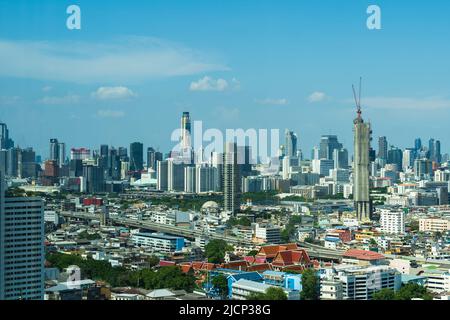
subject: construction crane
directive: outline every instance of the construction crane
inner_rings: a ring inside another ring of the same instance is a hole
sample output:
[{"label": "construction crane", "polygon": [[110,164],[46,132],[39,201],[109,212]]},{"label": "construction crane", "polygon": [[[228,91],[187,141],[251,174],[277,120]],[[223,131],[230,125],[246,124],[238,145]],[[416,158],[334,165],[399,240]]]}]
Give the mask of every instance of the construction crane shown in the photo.
[{"label": "construction crane", "polygon": [[362,81],[362,77],[360,77],[359,89],[358,98],[356,92],[355,87],[356,86],[352,85],[353,93],[355,101],[355,106],[356,104],[358,117],[359,119],[361,115],[361,93]]}]

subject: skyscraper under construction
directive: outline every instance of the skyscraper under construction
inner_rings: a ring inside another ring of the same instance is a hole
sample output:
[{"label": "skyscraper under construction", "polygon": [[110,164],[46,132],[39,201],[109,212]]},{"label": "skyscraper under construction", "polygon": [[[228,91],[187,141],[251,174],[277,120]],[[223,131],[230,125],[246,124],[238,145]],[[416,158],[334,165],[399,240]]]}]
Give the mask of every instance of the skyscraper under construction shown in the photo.
[{"label": "skyscraper under construction", "polygon": [[354,93],[357,110],[357,116],[354,120],[354,150],[353,179],[353,188],[354,202],[356,214],[359,221],[370,221],[372,210],[372,204],[369,193],[369,155],[371,136],[371,130],[370,123],[365,123],[361,116],[360,93],[359,95],[359,100],[354,89]]}]

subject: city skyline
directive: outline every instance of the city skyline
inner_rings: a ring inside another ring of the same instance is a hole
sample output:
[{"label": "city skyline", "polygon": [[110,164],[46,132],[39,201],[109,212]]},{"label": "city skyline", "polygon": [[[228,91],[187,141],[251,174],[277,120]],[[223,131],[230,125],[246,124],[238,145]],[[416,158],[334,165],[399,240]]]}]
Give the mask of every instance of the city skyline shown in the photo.
[{"label": "city skyline", "polygon": [[[404,15],[402,3],[379,2],[383,15],[383,28],[374,32],[365,28],[367,1],[335,4],[329,1],[310,3],[286,1],[284,6],[276,6],[274,2],[240,4],[232,1],[220,6],[202,1],[187,6],[177,1],[168,4],[160,2],[145,3],[118,17],[122,1],[111,1],[107,7],[95,2],[79,1],[83,19],[81,30],[68,30],[65,26],[67,2],[26,2],[33,10],[21,12],[21,1],[0,3],[2,13],[10,12],[0,18],[0,44],[2,55],[17,57],[12,65],[2,65],[0,69],[0,120],[8,124],[17,144],[23,147],[32,146],[42,155],[48,154],[48,139],[56,137],[70,146],[128,145],[131,141],[141,141],[146,146],[167,150],[171,149],[170,133],[180,126],[173,115],[189,110],[194,120],[202,120],[208,127],[222,129],[277,128],[283,131],[287,128],[297,133],[299,147],[308,153],[322,134],[337,134],[344,145],[351,149],[352,134],[347,125],[353,113],[350,84],[362,74],[364,80],[362,105],[368,121],[373,123],[374,137],[387,136],[391,144],[404,148],[412,146],[411,140],[418,136],[426,140],[434,136],[441,140],[444,153],[449,142],[443,133],[450,107],[444,72],[448,67],[449,44],[439,40],[448,22],[444,12],[433,13],[433,19],[427,19],[426,26],[415,17],[431,14],[425,5],[407,3],[408,15]],[[178,18],[180,25],[189,23],[195,32],[169,24],[169,18]],[[108,57],[111,64],[120,60],[125,67],[117,68],[96,57]],[[225,25],[229,28],[202,28],[203,15],[211,26]],[[123,71],[132,67],[134,62],[146,67],[138,72]],[[44,71],[40,66],[54,64],[59,71]],[[27,115],[34,119],[23,131],[23,120]],[[169,66],[161,62],[161,54],[170,58]],[[347,49],[354,43],[359,43],[357,53]],[[91,68],[96,62],[102,62],[101,67]],[[324,32],[332,26],[334,33]],[[66,62],[75,68],[61,66]],[[150,67],[158,62],[161,68]],[[335,13],[336,6],[344,10]]]}]

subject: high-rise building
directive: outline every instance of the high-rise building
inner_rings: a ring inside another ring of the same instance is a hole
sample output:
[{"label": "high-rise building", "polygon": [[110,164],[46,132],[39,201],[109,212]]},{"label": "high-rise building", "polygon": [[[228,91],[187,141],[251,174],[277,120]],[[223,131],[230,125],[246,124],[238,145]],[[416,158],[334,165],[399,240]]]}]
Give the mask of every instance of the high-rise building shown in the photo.
[{"label": "high-rise building", "polygon": [[69,176],[72,177],[79,177],[83,175],[83,162],[81,159],[77,159],[75,160],[70,160],[69,165]]},{"label": "high-rise building", "polygon": [[189,112],[183,112],[181,120],[181,134],[180,139],[182,149],[191,147],[191,123],[190,116]]},{"label": "high-rise building", "polygon": [[9,135],[9,131],[6,124],[4,123],[0,123],[0,149],[4,149],[6,150],[14,147],[14,143],[12,139],[10,139]]},{"label": "high-rise building", "polygon": [[416,152],[418,153],[422,148],[422,142],[420,138],[416,138],[415,141],[414,145],[415,147]]},{"label": "high-rise building", "polygon": [[335,149],[333,152],[334,168],[337,169],[348,169],[348,153],[347,149],[343,148],[339,149]]},{"label": "high-rise building", "polygon": [[84,165],[83,168],[83,191],[90,194],[99,193],[104,191],[104,172],[102,167],[91,165]]},{"label": "high-rise building", "polygon": [[196,193],[211,192],[218,191],[218,183],[219,185],[218,176],[218,169],[214,167],[210,166],[202,165],[196,165]]},{"label": "high-rise building", "polygon": [[49,160],[55,160],[60,167],[66,163],[66,158],[65,143],[60,142],[56,139],[52,138],[54,139],[50,139],[50,149]]},{"label": "high-rise building", "polygon": [[161,161],[157,161],[157,189],[161,191],[167,191],[168,189],[168,160],[159,160]]},{"label": "high-rise building", "polygon": [[342,144],[338,142],[338,139],[336,135],[323,135],[320,142],[319,149],[319,159],[324,159],[333,160],[333,153],[335,149],[342,149]]},{"label": "high-rise building", "polygon": [[428,157],[431,161],[439,163],[441,162],[442,155],[441,154],[441,145],[439,140],[430,139],[429,142],[429,152],[428,150],[429,155]]},{"label": "high-rise building", "polygon": [[354,159],[353,170],[354,198],[355,208],[357,216],[360,221],[367,221],[371,219],[372,207],[372,203],[370,199],[369,190],[369,154],[371,135],[371,128],[369,123],[365,123],[361,116],[361,110],[359,104],[358,107],[357,116],[354,121]]},{"label": "high-rise building", "polygon": [[185,171],[184,169],[186,166],[183,162],[179,162],[174,159],[170,158],[171,159],[168,159],[168,191],[184,191],[185,184],[184,180],[185,176]]},{"label": "high-rise building", "polygon": [[161,152],[155,151],[154,148],[150,147],[147,150],[147,168],[150,169],[157,170],[157,161],[161,161],[163,160],[163,156]]},{"label": "high-rise building", "polygon": [[186,166],[184,169],[184,192],[191,193],[195,193],[196,191],[196,167],[192,166]]},{"label": "high-rise building", "polygon": [[286,128],[285,135],[285,155],[291,157],[296,155],[297,147],[297,136],[294,132],[287,129]]},{"label": "high-rise building", "polygon": [[425,178],[429,179],[433,174],[433,165],[431,160],[424,158],[422,159],[416,159],[414,162],[414,168],[415,176],[417,179],[421,179]]},{"label": "high-rise building", "polygon": [[5,175],[7,171],[7,165],[8,151],[6,150],[0,150],[0,172],[3,172]]},{"label": "high-rise building", "polygon": [[397,170],[400,171],[402,170],[403,158],[403,154],[402,150],[393,146],[392,145],[389,151],[388,150],[388,155],[387,164],[394,164],[397,166]]},{"label": "high-rise building", "polygon": [[36,161],[35,163],[36,158],[35,153],[32,148],[28,148],[20,151],[19,156],[18,164],[19,174],[18,174],[20,178],[35,178],[37,174]]},{"label": "high-rise building", "polygon": [[415,150],[411,148],[408,148],[403,151],[402,164],[403,171],[407,172],[407,169],[409,169],[413,168],[414,162],[414,158]]},{"label": "high-rise building", "polygon": [[402,211],[391,211],[386,209],[381,211],[380,217],[380,221],[381,231],[388,234],[405,234],[405,213]]},{"label": "high-rise building", "polygon": [[224,178],[223,176],[224,185],[223,189],[224,193],[224,210],[230,212],[234,214],[239,211],[240,207],[240,203],[241,191],[240,189],[241,185],[239,169],[237,162],[237,147],[236,143],[228,142],[225,146],[225,151],[223,157],[223,162]]},{"label": "high-rise building", "polygon": [[118,150],[113,147],[109,149],[108,154],[108,166],[107,164],[108,170],[108,177],[112,179],[113,180],[120,180],[121,174],[121,162],[120,157],[118,153]]},{"label": "high-rise building", "polygon": [[434,156],[435,160],[437,163],[441,163],[442,159],[441,148],[441,142],[438,140],[435,141]]},{"label": "high-rise building", "polygon": [[65,143],[61,142],[60,142],[58,147],[59,151],[58,165],[61,167],[66,164],[66,147]]},{"label": "high-rise building", "polygon": [[73,148],[71,149],[70,160],[86,160],[90,158],[90,149],[84,148]]},{"label": "high-rise building", "polygon": [[130,160],[128,158],[128,152],[127,148],[123,147],[119,147],[118,150],[118,154],[120,158],[121,161],[126,161]]},{"label": "high-rise building", "polygon": [[3,179],[3,173],[0,173],[0,285],[0,300],[44,300],[44,294],[44,208],[42,199],[38,198],[18,197],[5,197],[5,185]]},{"label": "high-rise building", "polygon": [[254,161],[252,157],[252,150],[250,146],[237,146],[237,162],[239,167],[239,171],[241,176],[244,177],[251,175],[252,171],[252,165]]},{"label": "high-rise building", "polygon": [[21,150],[18,148],[11,148],[7,150],[7,170],[6,174],[11,177],[17,177],[19,172],[19,154]]},{"label": "high-rise building", "polygon": [[143,144],[139,142],[135,142],[130,144],[130,170],[133,171],[142,171],[143,169]]},{"label": "high-rise building", "polygon": [[384,136],[380,137],[379,136],[378,145],[378,153],[377,157],[380,159],[387,160],[388,154],[388,145],[387,138]]}]

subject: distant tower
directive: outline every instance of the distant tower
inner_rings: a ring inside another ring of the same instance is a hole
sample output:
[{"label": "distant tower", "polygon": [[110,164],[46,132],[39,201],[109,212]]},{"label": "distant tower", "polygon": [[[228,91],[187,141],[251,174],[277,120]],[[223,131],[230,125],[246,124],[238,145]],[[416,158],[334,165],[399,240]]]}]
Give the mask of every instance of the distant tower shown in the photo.
[{"label": "distant tower", "polygon": [[181,138],[180,136],[181,141],[181,145],[182,149],[191,147],[191,125],[190,116],[189,112],[183,112],[183,114],[181,120]]},{"label": "distant tower", "polygon": [[240,207],[240,180],[239,167],[237,161],[237,157],[238,149],[236,143],[230,143],[229,141],[226,145],[223,162],[224,178],[223,176],[224,184],[224,210],[230,212],[234,214],[238,212]]},{"label": "distant tower", "polygon": [[143,144],[139,142],[134,142],[130,144],[130,170],[133,171],[142,171],[143,169]]},{"label": "distant tower", "polygon": [[380,137],[379,136],[378,145],[378,158],[380,159],[387,160],[388,150],[388,145],[387,138],[384,136]]},{"label": "distant tower", "polygon": [[372,210],[372,205],[369,193],[369,154],[371,135],[370,123],[365,123],[361,116],[361,106],[360,102],[361,98],[361,84],[360,82],[359,94],[359,98],[357,98],[355,90],[353,86],[353,91],[357,109],[357,116],[354,120],[354,164],[353,168],[354,176],[354,201],[357,217],[359,221],[370,221]]},{"label": "distant tower", "polygon": [[286,128],[285,135],[285,155],[289,157],[291,157],[295,156],[297,149],[297,136],[294,132],[287,129]]}]

